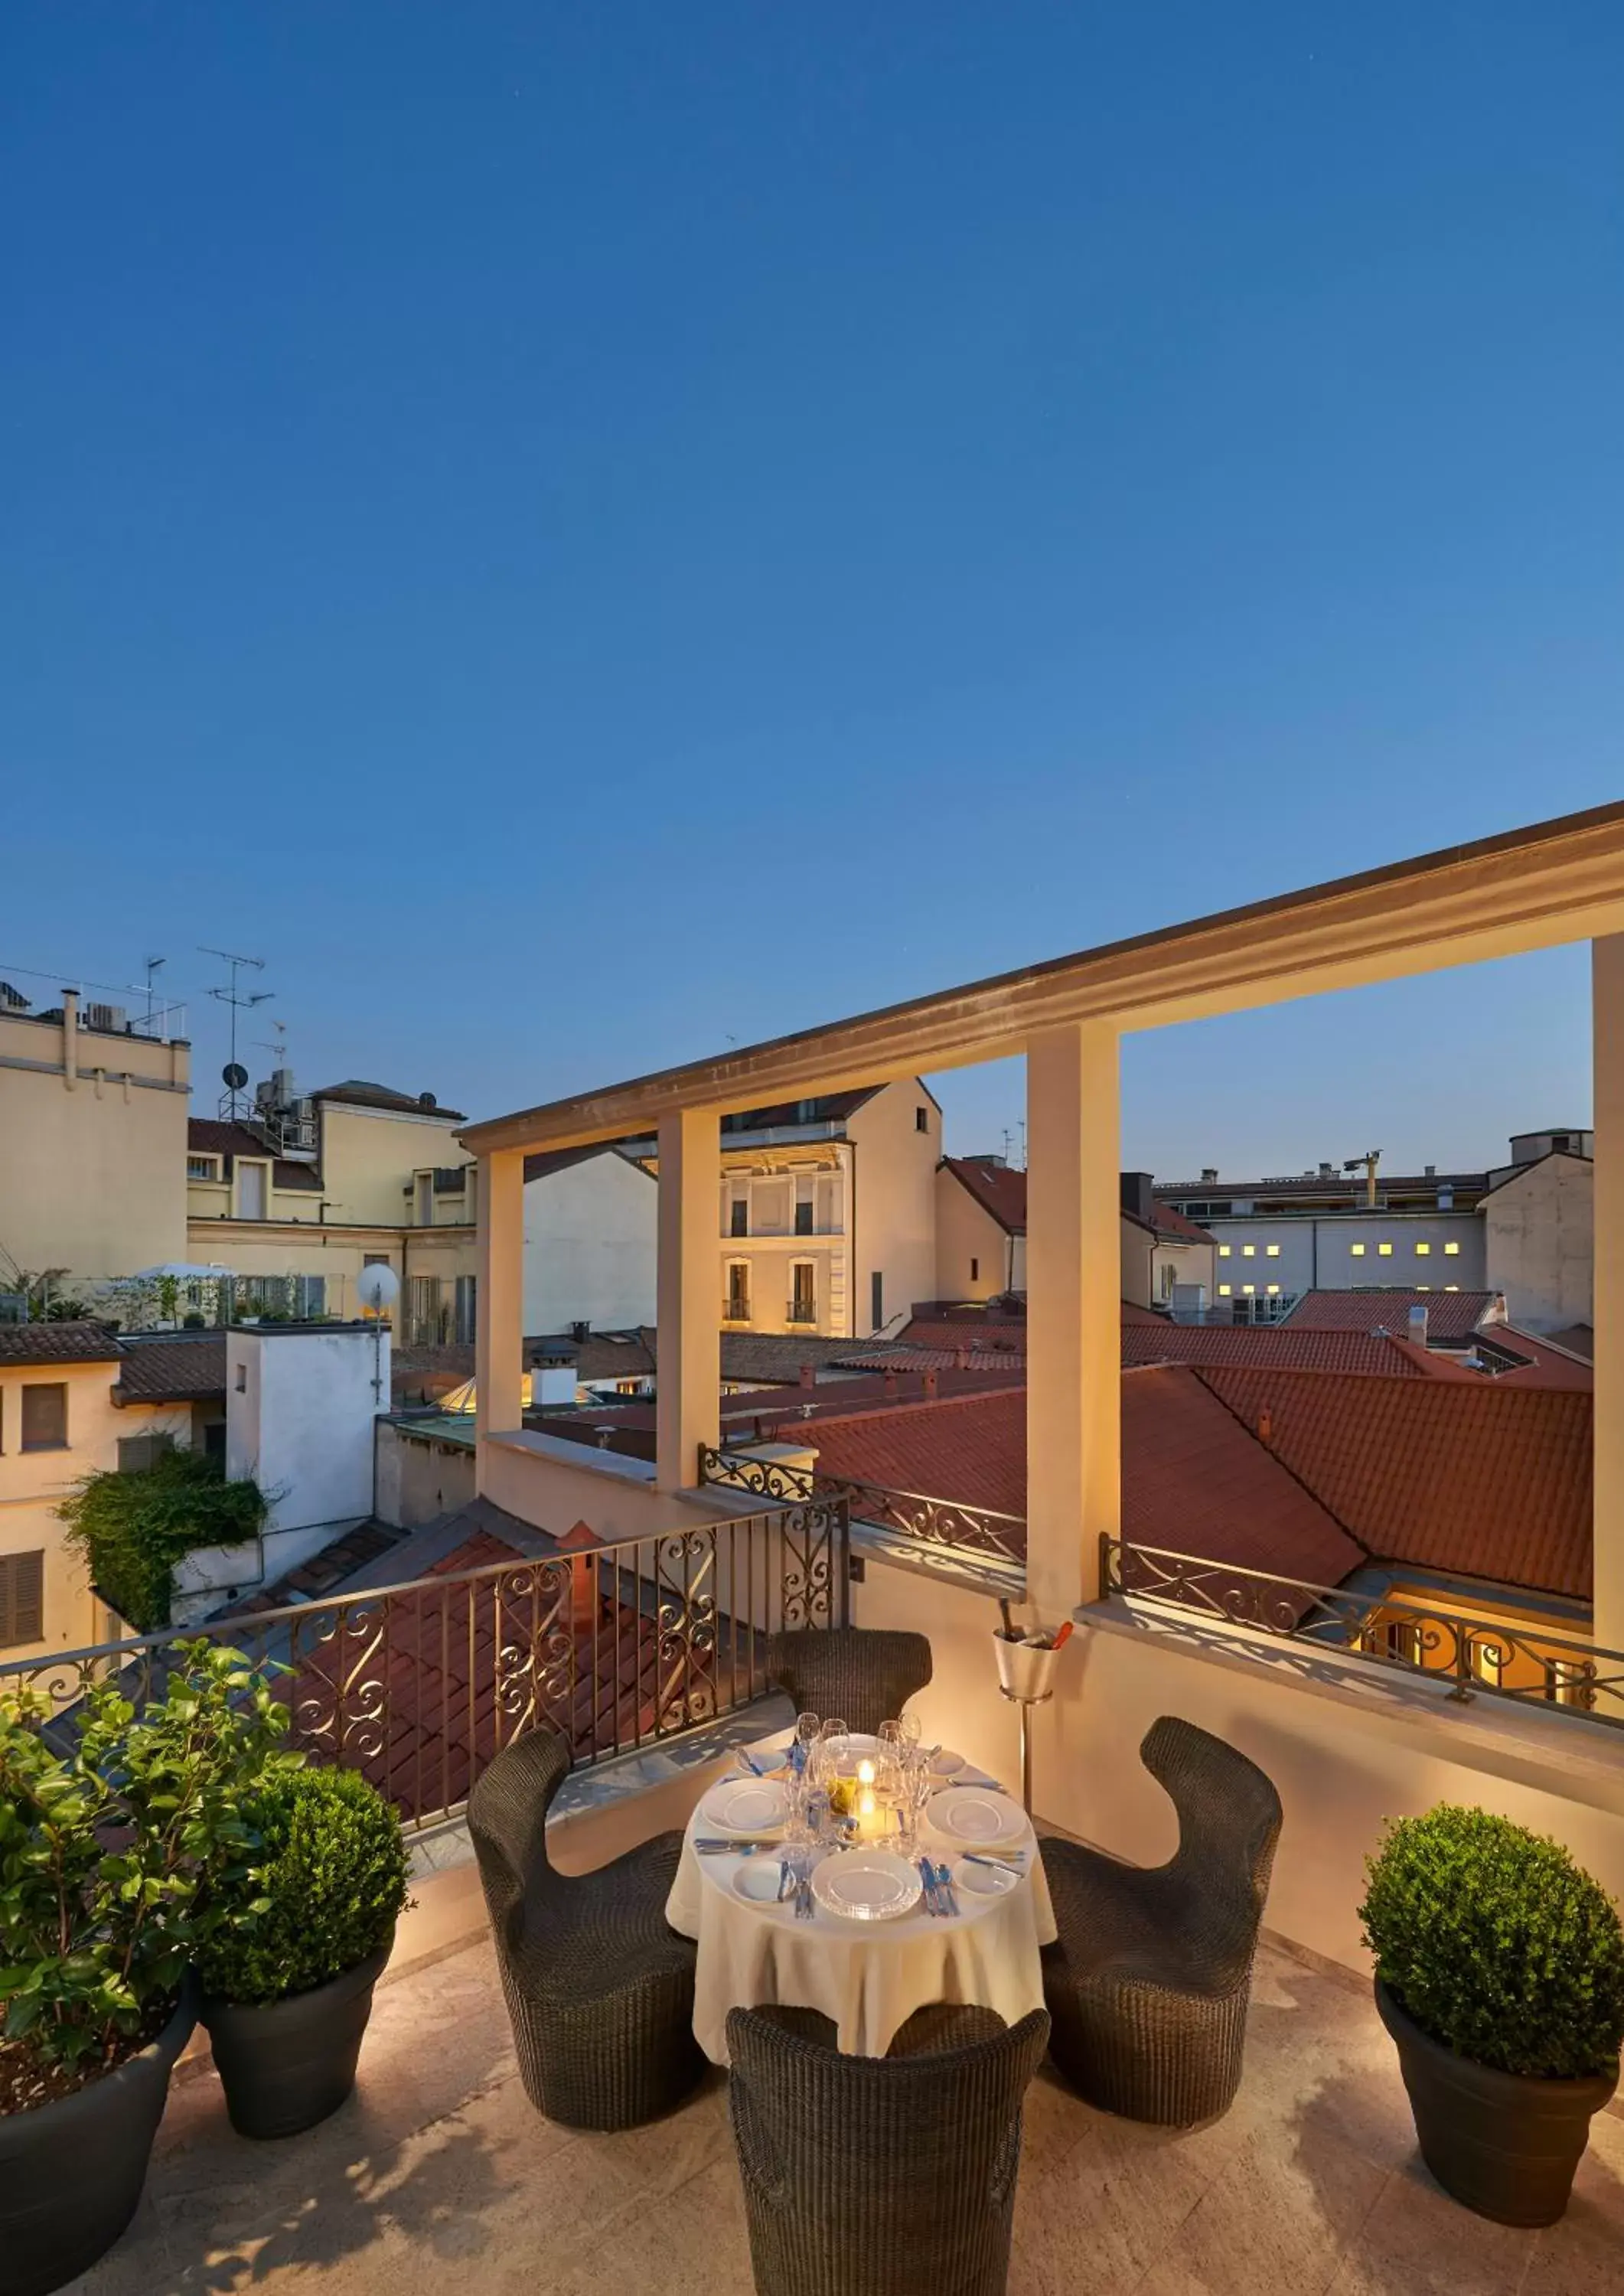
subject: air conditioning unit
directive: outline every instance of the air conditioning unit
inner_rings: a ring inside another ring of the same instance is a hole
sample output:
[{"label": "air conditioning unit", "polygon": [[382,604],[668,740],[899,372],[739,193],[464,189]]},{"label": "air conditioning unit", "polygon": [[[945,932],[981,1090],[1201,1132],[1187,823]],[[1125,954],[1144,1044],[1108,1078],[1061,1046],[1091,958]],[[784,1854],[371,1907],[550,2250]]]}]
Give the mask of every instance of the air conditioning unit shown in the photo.
[{"label": "air conditioning unit", "polygon": [[89,1002],[81,1008],[81,1021],[86,1028],[101,1032],[125,1033],[127,1029],[127,1008],[99,1002]]}]

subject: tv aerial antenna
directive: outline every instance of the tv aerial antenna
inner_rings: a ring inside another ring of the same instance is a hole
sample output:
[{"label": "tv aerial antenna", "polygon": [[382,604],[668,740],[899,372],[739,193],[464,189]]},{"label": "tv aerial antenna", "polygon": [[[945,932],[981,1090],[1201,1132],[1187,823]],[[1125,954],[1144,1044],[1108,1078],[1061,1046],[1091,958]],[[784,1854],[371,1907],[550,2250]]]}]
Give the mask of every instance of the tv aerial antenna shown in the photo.
[{"label": "tv aerial antenna", "polygon": [[209,996],[230,1008],[230,1057],[221,1074],[227,1089],[218,1103],[218,1115],[224,1120],[239,1121],[249,1110],[242,1092],[248,1082],[248,1072],[237,1058],[238,1014],[272,998],[274,991],[243,991],[239,986],[239,975],[244,969],[264,971],[266,959],[199,945],[201,953],[214,955],[228,967],[227,983],[209,988]]}]

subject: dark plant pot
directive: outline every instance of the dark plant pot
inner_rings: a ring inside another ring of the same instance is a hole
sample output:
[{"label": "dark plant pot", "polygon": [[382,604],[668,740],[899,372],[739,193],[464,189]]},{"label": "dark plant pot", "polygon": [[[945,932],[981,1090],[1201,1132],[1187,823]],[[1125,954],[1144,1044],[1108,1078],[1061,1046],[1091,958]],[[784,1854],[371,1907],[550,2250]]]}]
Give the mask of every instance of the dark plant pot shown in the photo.
[{"label": "dark plant pot", "polygon": [[372,2010],[374,1986],[389,1958],[391,1940],[372,1956],[322,1987],[267,2005],[248,2006],[205,1996],[199,2013],[209,2035],[232,2123],[240,2135],[258,2139],[293,2136],[319,2123],[341,2106],[353,2089],[361,2043]]},{"label": "dark plant pot", "polygon": [[1455,2198],[1483,2217],[1523,2228],[1556,2223],[1566,2209],[1577,2168],[1587,2144],[1590,2119],[1609,2101],[1618,2084],[1618,2069],[1601,2076],[1565,2079],[1513,2074],[1465,2059],[1422,2031],[1377,1978],[1374,1988],[1378,2010],[1397,2046],[1423,2161],[1439,2185]]},{"label": "dark plant pot", "polygon": [[46,2296],[88,2268],[120,2237],[137,2210],[174,2064],[196,2023],[196,1999],[189,1980],[168,2023],[151,2043],[111,2071],[70,2095],[0,2120],[0,2277],[8,2296]]}]

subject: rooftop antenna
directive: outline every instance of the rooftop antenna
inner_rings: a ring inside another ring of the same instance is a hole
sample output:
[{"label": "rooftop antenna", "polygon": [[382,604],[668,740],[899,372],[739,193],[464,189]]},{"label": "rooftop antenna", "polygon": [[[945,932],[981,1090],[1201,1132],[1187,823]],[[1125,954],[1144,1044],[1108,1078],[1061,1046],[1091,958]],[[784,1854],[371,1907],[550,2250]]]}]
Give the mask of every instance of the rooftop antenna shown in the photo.
[{"label": "rooftop antenna", "polygon": [[168,960],[163,956],[147,956],[145,963],[146,981],[145,986],[147,1029],[150,1037],[153,1020],[156,975]]},{"label": "rooftop antenna", "polygon": [[1019,1120],[1019,1127],[1021,1144],[1020,1168],[1024,1171],[1027,1168],[1027,1120],[1023,1118]]},{"label": "rooftop antenna", "polygon": [[266,959],[200,945],[200,952],[216,955],[229,967],[228,984],[209,988],[208,995],[231,1008],[230,1058],[221,1075],[228,1089],[218,1103],[218,1115],[223,1120],[239,1121],[246,1111],[246,1103],[239,1104],[249,1078],[237,1058],[237,1013],[271,999],[273,992],[239,992],[238,973],[244,968],[265,970]]},{"label": "rooftop antenna", "polygon": [[1013,1136],[1010,1128],[1006,1126],[1002,1131],[1004,1160],[1006,1165],[1010,1162],[1012,1151]]}]

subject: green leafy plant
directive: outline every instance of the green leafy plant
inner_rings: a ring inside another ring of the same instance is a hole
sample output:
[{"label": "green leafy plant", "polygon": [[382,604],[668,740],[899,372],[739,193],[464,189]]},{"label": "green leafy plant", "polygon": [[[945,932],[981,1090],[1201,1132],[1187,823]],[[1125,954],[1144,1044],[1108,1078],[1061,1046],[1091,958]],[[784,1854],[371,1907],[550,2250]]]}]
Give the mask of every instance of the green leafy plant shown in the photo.
[{"label": "green leafy plant", "polygon": [[397,1811],[363,1776],[350,1770],[276,1767],[265,1776],[247,1815],[261,1846],[245,1867],[228,1855],[210,1888],[217,1918],[199,1962],[207,1993],[240,2004],[267,2003],[325,1984],[382,1948],[407,1900],[406,1853]]},{"label": "green leafy plant", "polygon": [[242,1813],[289,1721],[286,1709],[273,1698],[267,1677],[238,1652],[201,1641],[178,1646],[164,1694],[138,1712],[113,1682],[92,1684],[70,1722],[71,1751],[61,1751],[45,1733],[49,1704],[32,1691],[0,1696],[0,1996],[7,2039],[27,2038],[42,2063],[97,2069],[177,1994],[186,1967],[224,1919],[218,1879],[244,1875],[258,1843]]},{"label": "green leafy plant", "polygon": [[258,1535],[270,1509],[267,1496],[252,1480],[227,1480],[222,1463],[198,1450],[176,1447],[161,1452],[149,1467],[133,1472],[99,1472],[86,1477],[55,1510],[85,1558],[92,1582],[107,1601],[142,1634],[169,1624],[174,1566],[198,1546],[240,1545]]},{"label": "green leafy plant", "polygon": [[1359,1913],[1384,1986],[1417,2027],[1462,2056],[1507,2072],[1549,2077],[1591,2076],[1614,2070],[1624,2030],[1624,1936],[1614,1904],[1558,1843],[1481,1809],[1442,1805],[1423,1816],[1391,1823],[1379,1853],[1366,1861],[1367,1891]]}]

